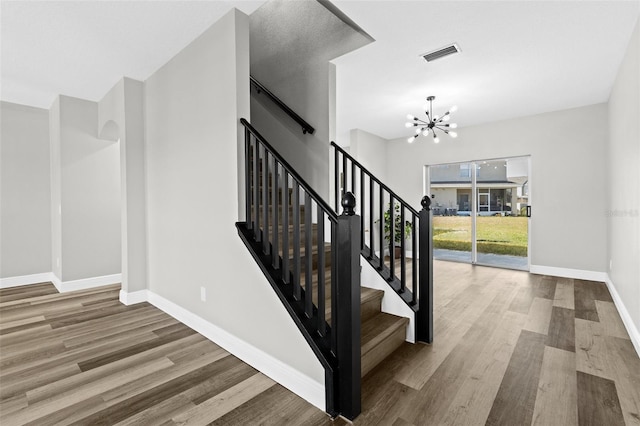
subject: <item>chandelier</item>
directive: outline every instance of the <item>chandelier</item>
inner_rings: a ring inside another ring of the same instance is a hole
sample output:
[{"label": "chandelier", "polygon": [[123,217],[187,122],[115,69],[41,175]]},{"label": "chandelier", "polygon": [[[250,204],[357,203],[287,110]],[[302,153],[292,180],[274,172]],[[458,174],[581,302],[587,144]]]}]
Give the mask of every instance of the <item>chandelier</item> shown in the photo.
[{"label": "chandelier", "polygon": [[453,138],[457,138],[457,132],[449,130],[457,128],[457,124],[453,123],[448,123],[451,113],[456,111],[458,107],[454,106],[444,114],[440,116],[434,116],[432,110],[432,103],[436,96],[430,96],[426,98],[429,103],[424,106],[426,116],[428,120],[425,121],[410,114],[406,116],[411,121],[406,123],[406,128],[415,127],[415,136],[408,138],[408,142],[411,143],[421,134],[426,137],[431,133],[433,136],[435,144],[440,141],[435,129],[437,129],[447,134]]}]

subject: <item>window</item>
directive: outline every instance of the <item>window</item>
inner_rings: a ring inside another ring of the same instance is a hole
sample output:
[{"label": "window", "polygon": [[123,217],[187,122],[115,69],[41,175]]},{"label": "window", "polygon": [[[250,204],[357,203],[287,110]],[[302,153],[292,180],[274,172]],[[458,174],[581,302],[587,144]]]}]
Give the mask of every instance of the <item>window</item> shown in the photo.
[{"label": "window", "polygon": [[470,164],[466,163],[462,163],[464,164],[460,164],[460,177],[466,178],[470,178],[471,177],[470,168]]}]

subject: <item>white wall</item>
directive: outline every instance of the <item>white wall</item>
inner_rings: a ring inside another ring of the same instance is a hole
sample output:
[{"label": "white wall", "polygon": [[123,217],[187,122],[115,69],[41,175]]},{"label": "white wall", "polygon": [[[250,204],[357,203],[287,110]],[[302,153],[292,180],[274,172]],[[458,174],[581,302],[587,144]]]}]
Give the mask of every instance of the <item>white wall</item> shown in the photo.
[{"label": "white wall", "polygon": [[[59,100],[59,135],[52,135],[52,149],[55,154],[52,168],[60,170],[59,189],[54,186],[55,198],[60,197],[60,255],[61,267],[57,276],[62,282],[119,274],[121,270],[120,205],[120,173],[119,146],[117,142],[101,140],[97,138],[98,126],[98,103],[60,95]],[[56,213],[55,204],[52,212]]]},{"label": "white wall", "polygon": [[101,139],[120,140],[120,181],[121,203],[121,248],[122,289],[126,292],[133,292],[145,289],[147,284],[146,231],[146,210],[144,142],[143,83],[126,77],[118,82],[103,98],[99,103],[98,114],[98,128]]},{"label": "white wall", "polygon": [[[148,249],[148,278],[150,290],[288,365],[324,388],[324,370],[240,239],[234,224],[237,220],[237,179],[239,118],[249,116],[249,17],[233,9],[149,78],[145,83]],[[206,302],[200,301],[201,287],[206,288]]]},{"label": "white wall", "polygon": [[386,155],[387,140],[368,132],[358,129],[353,129],[350,133],[350,142],[349,151],[350,155],[357,159],[360,163],[379,179],[383,182],[387,181],[386,174],[387,172]]},{"label": "white wall", "polygon": [[[604,210],[608,232],[608,249],[607,270],[613,286],[619,295],[635,327],[636,348],[640,354],[640,336],[638,332],[640,328],[640,260],[640,28],[640,23],[636,23],[625,57],[620,67],[609,101],[609,139],[608,176],[609,182]],[[603,214],[603,208],[598,213]]]},{"label": "white wall", "polygon": [[59,279],[62,277],[62,266],[61,262],[62,254],[62,225],[61,202],[61,178],[60,157],[61,145],[60,138],[61,134],[60,129],[60,96],[56,97],[49,110],[50,165],[51,181],[51,210],[50,214],[51,220],[51,262],[53,275]]},{"label": "white wall", "polygon": [[531,265],[578,270],[601,273],[606,272],[606,220],[603,214],[607,191],[606,174],[607,105],[600,104],[586,107],[548,113],[459,129],[457,140],[444,137],[439,145],[421,137],[412,144],[408,144],[405,137],[389,141],[386,152],[388,185],[415,208],[420,208],[420,201],[423,195],[423,165],[507,157],[531,155],[532,167],[530,185],[532,196]]},{"label": "white wall", "polygon": [[369,43],[373,40],[352,23],[348,24],[318,1],[295,2],[280,0],[271,0],[260,7],[250,16],[251,32],[251,74],[311,125],[315,128],[315,133],[303,135],[301,127],[274,105],[263,95],[252,95],[251,106],[252,124],[324,199],[329,201],[329,142],[336,137],[332,132],[335,119],[335,66],[328,61]]},{"label": "white wall", "polygon": [[50,175],[49,122],[47,110],[4,102],[0,102],[0,191],[1,195],[0,208],[0,278],[4,278],[46,273],[51,271],[51,258]]}]

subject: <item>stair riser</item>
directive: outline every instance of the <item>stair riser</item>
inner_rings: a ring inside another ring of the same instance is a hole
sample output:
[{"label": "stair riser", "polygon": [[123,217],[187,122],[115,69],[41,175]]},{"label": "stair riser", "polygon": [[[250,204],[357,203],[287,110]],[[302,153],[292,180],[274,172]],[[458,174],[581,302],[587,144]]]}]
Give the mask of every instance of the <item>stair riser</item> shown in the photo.
[{"label": "stair riser", "polygon": [[405,339],[405,327],[401,327],[396,330],[379,344],[373,348],[366,354],[361,357],[361,377],[363,377],[404,343]]},{"label": "stair riser", "polygon": [[381,299],[376,298],[368,301],[361,304],[361,321],[363,322],[373,317],[377,314],[381,312]]}]

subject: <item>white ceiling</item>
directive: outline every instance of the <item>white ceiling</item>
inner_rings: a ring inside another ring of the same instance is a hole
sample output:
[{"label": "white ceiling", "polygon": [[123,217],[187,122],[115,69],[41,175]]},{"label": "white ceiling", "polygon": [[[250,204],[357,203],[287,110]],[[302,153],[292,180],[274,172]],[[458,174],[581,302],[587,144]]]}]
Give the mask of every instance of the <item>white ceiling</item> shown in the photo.
[{"label": "white ceiling", "polygon": [[[406,113],[419,114],[427,96],[435,94],[434,113],[441,113],[455,103],[460,107],[451,120],[463,126],[552,111],[607,101],[617,71],[640,11],[640,0],[614,1],[410,1],[332,0],[336,5],[377,41],[337,60],[338,143],[348,143],[348,130],[359,128],[390,139],[411,134],[404,126]],[[123,75],[143,81],[233,6],[249,14],[265,1],[60,1],[38,2],[1,0],[1,100],[47,108],[58,93],[98,101]],[[419,55],[452,42],[458,43],[463,53],[427,64]]]},{"label": "white ceiling", "polygon": [[49,108],[57,93],[97,101],[101,99],[112,86],[124,76],[145,81],[149,76],[235,6],[249,15],[265,1],[94,1],[1,1],[1,100],[45,108]]}]

